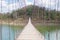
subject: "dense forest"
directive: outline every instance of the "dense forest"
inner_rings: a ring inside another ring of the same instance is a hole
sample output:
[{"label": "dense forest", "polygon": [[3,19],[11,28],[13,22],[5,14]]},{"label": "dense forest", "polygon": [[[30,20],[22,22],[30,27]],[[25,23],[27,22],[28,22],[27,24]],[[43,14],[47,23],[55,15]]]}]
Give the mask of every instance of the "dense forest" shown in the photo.
[{"label": "dense forest", "polygon": [[30,17],[33,19],[36,18],[34,19],[45,20],[56,20],[56,18],[59,22],[60,20],[60,11],[52,10],[49,9],[44,7],[40,7],[32,5],[28,5],[30,6],[27,6],[17,10],[13,10],[10,14],[9,12],[4,14],[5,13],[0,13],[0,19],[13,19],[14,20],[18,18],[24,18],[22,19]]}]

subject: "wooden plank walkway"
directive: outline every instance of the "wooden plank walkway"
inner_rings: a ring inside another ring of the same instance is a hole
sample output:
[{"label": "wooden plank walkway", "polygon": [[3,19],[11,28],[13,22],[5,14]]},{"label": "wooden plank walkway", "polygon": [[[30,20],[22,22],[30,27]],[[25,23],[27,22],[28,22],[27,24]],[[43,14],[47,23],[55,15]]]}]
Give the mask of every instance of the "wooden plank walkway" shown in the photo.
[{"label": "wooden plank walkway", "polygon": [[17,40],[45,40],[43,35],[37,30],[36,29],[33,25],[32,26],[31,20],[29,17],[29,22],[28,23],[20,34],[16,39]]}]

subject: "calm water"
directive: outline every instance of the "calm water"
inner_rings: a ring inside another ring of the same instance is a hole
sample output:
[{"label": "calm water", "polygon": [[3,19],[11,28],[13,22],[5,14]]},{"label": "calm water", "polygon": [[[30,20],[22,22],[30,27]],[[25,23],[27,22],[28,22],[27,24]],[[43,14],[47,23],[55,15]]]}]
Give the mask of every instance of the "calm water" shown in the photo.
[{"label": "calm water", "polygon": [[[11,27],[12,26],[4,25],[2,26],[2,40],[14,40],[18,34],[23,30],[20,27]],[[0,31],[0,35],[1,35],[1,31]],[[1,29],[1,26],[0,26],[0,29]],[[0,39],[1,40],[1,38]],[[0,36],[1,37],[1,36]]]},{"label": "calm water", "polygon": [[[50,40],[48,39],[53,40],[60,40],[60,31],[59,29],[56,37],[56,31],[50,32],[48,35],[48,32],[45,33],[45,36],[46,40]],[[49,37],[47,36],[49,35]]]},{"label": "calm water", "polygon": [[[2,26],[2,40],[14,40],[18,34],[21,33],[22,29],[20,27],[11,27],[12,26],[4,25]],[[56,31],[50,32],[49,38],[50,38],[50,40],[56,40]],[[46,38],[46,40],[48,40],[48,32],[45,33],[45,38]],[[60,40],[60,30],[58,30],[58,40]],[[0,35],[1,35],[1,26],[0,26]],[[0,39],[1,40],[1,38]],[[1,36],[0,36],[1,37]]]}]

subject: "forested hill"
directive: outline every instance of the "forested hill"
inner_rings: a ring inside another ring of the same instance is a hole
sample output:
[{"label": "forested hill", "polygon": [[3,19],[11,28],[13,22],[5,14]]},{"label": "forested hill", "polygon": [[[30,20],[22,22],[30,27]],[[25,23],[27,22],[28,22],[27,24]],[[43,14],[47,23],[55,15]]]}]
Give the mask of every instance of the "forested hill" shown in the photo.
[{"label": "forested hill", "polygon": [[60,21],[60,11],[52,10],[47,9],[49,8],[35,6],[34,5],[30,5],[25,7],[24,7],[20,9],[12,11],[11,13],[1,14],[0,12],[0,19],[6,19],[7,18],[14,19],[14,20],[18,18],[29,18],[27,17],[35,18],[41,20],[45,19],[43,20],[50,20],[48,19],[55,20],[56,19]]}]

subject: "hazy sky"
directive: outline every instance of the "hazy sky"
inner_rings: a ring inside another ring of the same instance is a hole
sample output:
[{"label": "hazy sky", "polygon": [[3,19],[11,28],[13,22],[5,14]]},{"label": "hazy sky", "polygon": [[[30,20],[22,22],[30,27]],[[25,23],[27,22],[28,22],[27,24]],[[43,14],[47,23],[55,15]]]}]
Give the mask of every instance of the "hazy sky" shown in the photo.
[{"label": "hazy sky", "polygon": [[[34,1],[34,0],[25,0],[25,2],[24,4],[24,0],[1,0],[3,1],[0,0],[0,12],[6,12],[10,11],[15,10],[17,9],[25,6],[25,4],[26,2],[26,5],[33,5]],[[57,7],[59,11],[60,9],[60,0],[35,0],[35,4],[35,5],[40,6],[42,6],[53,9],[57,9]]]}]

